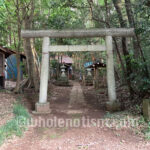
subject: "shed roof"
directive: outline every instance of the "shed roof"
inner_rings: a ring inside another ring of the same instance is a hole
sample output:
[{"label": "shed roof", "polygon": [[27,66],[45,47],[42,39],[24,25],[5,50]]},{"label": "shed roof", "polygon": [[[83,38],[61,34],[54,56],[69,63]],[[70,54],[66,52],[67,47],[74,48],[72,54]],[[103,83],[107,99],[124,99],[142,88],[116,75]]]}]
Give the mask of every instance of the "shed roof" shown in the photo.
[{"label": "shed roof", "polygon": [[[74,62],[72,58],[66,55],[64,56],[62,56],[62,63],[69,64],[73,64]],[[59,58],[59,63],[61,63],[61,58]],[[56,55],[55,59],[58,60],[58,57]]]},{"label": "shed roof", "polygon": [[[5,58],[6,58],[13,54],[17,54],[17,52],[15,52],[15,51],[10,49],[10,48],[5,47],[1,45],[0,46],[0,52],[4,54],[5,54]],[[22,58],[26,58],[26,56],[24,54],[20,53],[20,54]]]},{"label": "shed roof", "polygon": [[73,59],[71,57],[67,56],[63,56],[62,58],[62,62],[68,64],[73,64]]},{"label": "shed roof", "polygon": [[15,54],[15,52],[8,48],[4,47],[0,45],[0,52],[4,54],[5,54],[5,58],[9,57],[10,55]]},{"label": "shed roof", "polygon": [[103,59],[99,59],[101,60],[97,60],[94,62],[90,61],[92,62],[86,62],[84,65],[85,68],[101,68],[99,67],[105,68],[106,66],[106,65],[103,61]]}]

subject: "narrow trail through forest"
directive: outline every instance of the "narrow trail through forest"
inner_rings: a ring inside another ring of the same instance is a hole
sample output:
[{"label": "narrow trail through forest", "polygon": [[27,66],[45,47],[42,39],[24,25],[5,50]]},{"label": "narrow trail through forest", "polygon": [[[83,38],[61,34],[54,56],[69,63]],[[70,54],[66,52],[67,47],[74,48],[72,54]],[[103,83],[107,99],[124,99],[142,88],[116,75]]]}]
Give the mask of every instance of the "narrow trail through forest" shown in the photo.
[{"label": "narrow trail through forest", "polygon": [[[105,127],[102,128],[97,126],[92,122],[91,122],[86,126],[88,122],[87,120],[92,118],[97,119],[103,119],[106,111],[97,109],[90,105],[88,101],[89,101],[84,90],[79,83],[74,81],[73,83],[73,87],[62,87],[54,86],[50,88],[49,95],[49,100],[51,104],[51,110],[52,110],[51,114],[45,115],[41,115],[37,116],[32,114],[31,115],[34,120],[41,120],[43,126],[30,126],[29,128],[21,138],[16,137],[4,143],[0,150],[150,150],[150,142],[145,141],[140,137],[136,135],[129,129],[120,129],[118,130]],[[55,124],[51,122],[52,126],[48,126],[42,122],[49,120],[53,120],[57,119]],[[66,126],[65,121],[70,118],[73,123],[75,122],[74,126]],[[85,125],[81,124],[78,127],[78,121],[82,121],[83,117],[86,118]],[[62,120],[58,126],[58,119],[66,120],[63,122]],[[28,108],[30,113],[31,111],[30,106]]]}]

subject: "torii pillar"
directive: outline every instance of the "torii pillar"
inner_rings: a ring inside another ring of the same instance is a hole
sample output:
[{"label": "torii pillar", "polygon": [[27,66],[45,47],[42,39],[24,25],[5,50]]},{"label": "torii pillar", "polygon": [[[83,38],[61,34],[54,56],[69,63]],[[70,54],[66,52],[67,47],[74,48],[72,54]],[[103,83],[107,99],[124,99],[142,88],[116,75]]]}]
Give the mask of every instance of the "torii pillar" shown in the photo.
[{"label": "torii pillar", "polygon": [[51,112],[50,109],[50,105],[48,101],[47,103],[47,99],[48,85],[49,69],[49,48],[50,42],[49,37],[45,37],[43,38],[42,51],[42,58],[41,71],[40,84],[40,88],[39,101],[40,102],[36,103],[35,107],[35,111],[32,113],[39,114],[47,114]]},{"label": "torii pillar", "polygon": [[106,107],[108,111],[115,111],[120,110],[121,107],[119,101],[117,100],[116,91],[115,79],[114,66],[113,50],[113,47],[112,36],[106,36],[105,42],[106,40],[106,45],[107,61],[107,80],[108,94],[108,98],[110,100],[106,103]]}]

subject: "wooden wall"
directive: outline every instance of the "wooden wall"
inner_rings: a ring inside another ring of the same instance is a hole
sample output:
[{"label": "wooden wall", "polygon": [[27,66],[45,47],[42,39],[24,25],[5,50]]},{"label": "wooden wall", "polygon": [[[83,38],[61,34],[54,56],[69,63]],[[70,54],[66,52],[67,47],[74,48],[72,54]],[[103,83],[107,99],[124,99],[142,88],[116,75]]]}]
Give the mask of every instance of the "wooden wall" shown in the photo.
[{"label": "wooden wall", "polygon": [[4,78],[5,67],[4,69],[5,65],[5,59],[4,54],[0,53],[0,87],[3,87],[4,89],[4,84],[5,76]]}]

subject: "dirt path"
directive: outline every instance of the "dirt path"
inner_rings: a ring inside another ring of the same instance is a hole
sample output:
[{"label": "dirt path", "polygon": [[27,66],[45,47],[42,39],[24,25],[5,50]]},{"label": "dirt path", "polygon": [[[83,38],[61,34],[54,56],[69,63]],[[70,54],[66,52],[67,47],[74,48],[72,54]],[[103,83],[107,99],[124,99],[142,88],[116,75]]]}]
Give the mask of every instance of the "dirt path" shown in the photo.
[{"label": "dirt path", "polygon": [[80,84],[76,82],[73,82],[73,87],[71,91],[70,96],[69,106],[70,108],[75,106],[73,105],[78,105],[76,104],[81,105],[85,105],[85,102],[83,92]]},{"label": "dirt path", "polygon": [[[91,118],[99,119],[103,119],[105,112],[101,110],[96,109],[88,103],[89,99],[84,95],[81,87],[78,83],[74,82],[73,87],[59,87],[53,86],[49,95],[49,100],[51,104],[52,113],[48,115],[44,115],[38,116],[32,115],[32,119],[43,120],[53,120],[57,119],[55,124],[51,122],[47,125],[41,127],[37,125],[33,127],[29,127],[29,131],[28,129],[22,138],[15,137],[11,140],[7,141],[0,149],[1,150],[150,150],[150,142],[147,142],[133,133],[130,129],[119,129],[121,130],[110,129],[107,127],[102,128],[95,126],[94,122],[88,123],[88,119],[93,119]],[[72,126],[70,125],[66,126],[66,119],[71,119],[71,121],[76,123]],[[78,119],[80,122],[82,118],[86,118],[85,124],[78,124]],[[59,124],[58,118],[64,120]]]}]

